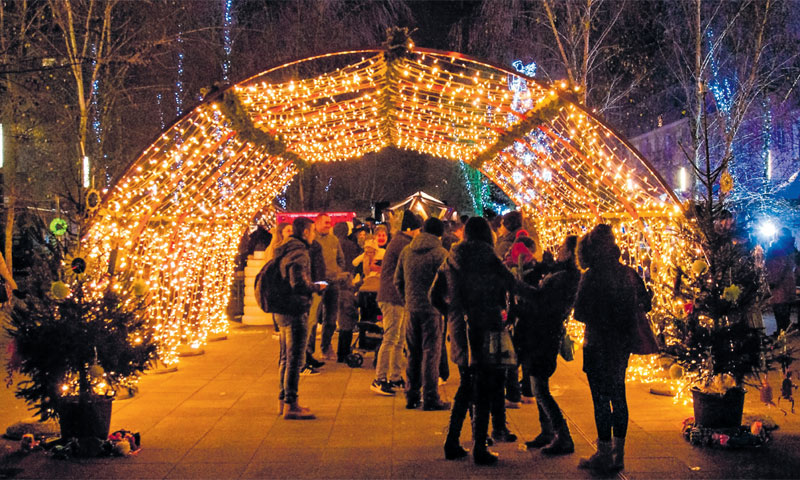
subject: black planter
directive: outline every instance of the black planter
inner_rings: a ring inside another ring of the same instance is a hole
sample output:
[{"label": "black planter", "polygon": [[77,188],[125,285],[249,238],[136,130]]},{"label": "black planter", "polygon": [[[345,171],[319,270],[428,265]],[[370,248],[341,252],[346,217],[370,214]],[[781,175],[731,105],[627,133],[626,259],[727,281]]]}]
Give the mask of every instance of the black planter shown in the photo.
[{"label": "black planter", "polygon": [[727,391],[724,395],[712,393],[706,393],[696,389],[692,389],[695,424],[701,426],[708,428],[737,428],[741,426],[745,392],[742,388],[735,387]]},{"label": "black planter", "polygon": [[95,437],[103,440],[107,439],[109,434],[113,399],[105,397],[95,397],[84,403],[79,402],[78,397],[69,397],[61,400],[59,405],[58,412],[62,438],[78,438]]}]

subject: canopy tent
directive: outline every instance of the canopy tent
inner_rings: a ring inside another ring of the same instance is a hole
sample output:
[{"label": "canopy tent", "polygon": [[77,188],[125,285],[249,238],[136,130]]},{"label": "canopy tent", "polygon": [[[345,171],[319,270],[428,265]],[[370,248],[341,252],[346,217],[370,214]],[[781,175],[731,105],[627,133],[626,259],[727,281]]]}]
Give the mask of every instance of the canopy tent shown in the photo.
[{"label": "canopy tent", "polygon": [[116,259],[115,281],[122,286],[146,283],[151,300],[148,314],[160,339],[164,363],[176,362],[175,350],[178,342],[204,342],[208,334],[227,330],[226,308],[238,242],[255,214],[275,199],[306,163],[346,161],[391,145],[440,157],[468,162],[494,182],[523,210],[536,220],[541,238],[548,245],[601,221],[612,221],[628,260],[644,265],[671,254],[661,246],[681,208],[661,177],[627,141],[576,101],[565,86],[548,85],[517,72],[457,53],[418,48],[404,38],[383,48],[334,53],[295,61],[271,69],[214,94],[169,126],[130,166],[97,208],[84,244],[97,271],[105,272],[110,258]]},{"label": "canopy tent", "polygon": [[454,208],[449,206],[443,202],[421,191],[418,191],[402,201],[390,206],[387,211],[410,210],[426,219],[430,217],[435,217],[444,220],[458,220],[458,215]]}]

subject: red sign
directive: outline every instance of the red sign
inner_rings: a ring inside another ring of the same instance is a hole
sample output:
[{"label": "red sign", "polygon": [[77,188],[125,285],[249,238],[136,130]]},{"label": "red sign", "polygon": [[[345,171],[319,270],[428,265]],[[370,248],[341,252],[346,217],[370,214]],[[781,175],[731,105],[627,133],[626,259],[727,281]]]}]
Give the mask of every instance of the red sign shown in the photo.
[{"label": "red sign", "polygon": [[[314,220],[323,212],[297,212],[291,213],[284,212],[276,214],[276,220],[278,224],[286,222],[287,223],[292,223],[295,218],[304,217]],[[355,212],[325,212],[331,219],[331,223],[334,224],[342,222],[351,222],[356,215]]]}]

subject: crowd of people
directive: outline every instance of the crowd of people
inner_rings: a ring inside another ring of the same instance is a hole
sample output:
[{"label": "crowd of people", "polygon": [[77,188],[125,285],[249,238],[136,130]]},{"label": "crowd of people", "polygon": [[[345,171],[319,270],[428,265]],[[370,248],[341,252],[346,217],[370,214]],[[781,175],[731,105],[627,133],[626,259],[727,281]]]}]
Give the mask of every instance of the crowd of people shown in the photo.
[{"label": "crowd of people", "polygon": [[[276,313],[275,318],[280,334],[280,409],[285,419],[314,419],[313,412],[298,403],[298,376],[319,374],[325,361],[347,361],[358,319],[359,292],[374,292],[383,333],[370,390],[383,396],[405,395],[406,409],[451,410],[444,448],[445,459],[454,460],[470,454],[459,442],[467,413],[471,414],[474,463],[491,466],[499,457],[489,449],[495,442],[514,442],[517,438],[506,425],[506,408],[519,408],[520,403],[537,403],[541,432],[525,446],[551,456],[574,453],[574,446],[564,415],[550,391],[549,378],[554,374],[568,316],[586,325],[583,360],[592,399],[597,433],[597,450],[591,457],[579,460],[578,467],[600,472],[612,472],[624,468],[624,449],[628,422],[625,377],[636,316],[650,309],[650,296],[636,270],[622,264],[612,228],[602,223],[581,237],[569,234],[554,253],[543,251],[534,228],[523,228],[523,216],[515,210],[491,221],[479,216],[448,223],[433,217],[424,220],[408,210],[394,232],[386,225],[368,222],[351,227],[343,222],[332,227],[330,217],[323,213],[313,220],[299,217],[291,224],[278,225],[267,250],[270,257],[281,259],[280,267],[303,309]],[[458,367],[459,383],[452,405],[439,396],[439,384],[449,378],[446,338],[449,338],[449,361]],[[788,239],[767,255],[768,270],[780,271],[770,283],[777,284],[789,268],[777,260],[789,247]],[[778,296],[775,309],[779,324],[785,324],[780,305],[795,300],[787,287],[786,296]],[[316,325],[321,325],[320,358],[315,357]],[[338,344],[334,352],[331,341],[338,326]]]}]

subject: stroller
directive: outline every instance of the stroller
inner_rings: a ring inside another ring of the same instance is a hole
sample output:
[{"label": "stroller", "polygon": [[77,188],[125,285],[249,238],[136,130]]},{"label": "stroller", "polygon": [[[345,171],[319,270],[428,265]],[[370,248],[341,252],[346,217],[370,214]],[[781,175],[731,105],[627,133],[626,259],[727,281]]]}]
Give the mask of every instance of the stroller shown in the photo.
[{"label": "stroller", "polygon": [[374,352],[373,367],[377,362],[377,355],[383,339],[383,329],[380,324],[381,318],[381,312],[378,306],[377,299],[377,292],[370,289],[365,289],[362,287],[357,294],[357,303],[359,314],[359,320],[355,326],[358,332],[352,346],[352,352],[347,356],[346,361],[347,365],[352,368],[357,368],[363,365],[364,358],[364,354],[368,352]]}]

